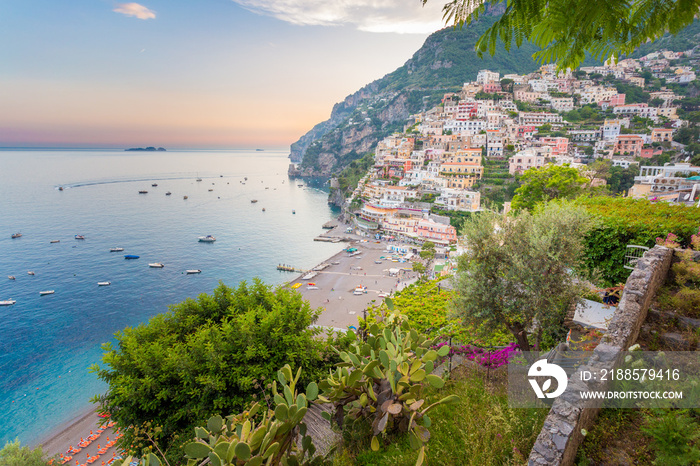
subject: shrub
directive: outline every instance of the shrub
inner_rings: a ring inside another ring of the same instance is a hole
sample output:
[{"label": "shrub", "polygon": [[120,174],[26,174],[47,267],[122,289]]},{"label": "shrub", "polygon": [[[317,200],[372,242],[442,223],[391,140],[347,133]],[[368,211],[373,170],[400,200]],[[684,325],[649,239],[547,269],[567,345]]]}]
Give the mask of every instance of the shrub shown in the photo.
[{"label": "shrub", "polygon": [[50,464],[48,460],[44,459],[44,454],[41,447],[37,447],[36,449],[31,449],[26,446],[21,446],[19,440],[15,440],[14,442],[7,442],[4,447],[0,451],[0,466],[46,466]]}]

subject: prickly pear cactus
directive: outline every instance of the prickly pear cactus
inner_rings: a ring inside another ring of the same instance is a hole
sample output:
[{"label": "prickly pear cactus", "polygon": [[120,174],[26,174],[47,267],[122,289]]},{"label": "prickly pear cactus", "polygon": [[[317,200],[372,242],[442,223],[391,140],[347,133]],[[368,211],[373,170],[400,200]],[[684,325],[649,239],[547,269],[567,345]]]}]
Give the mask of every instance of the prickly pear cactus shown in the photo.
[{"label": "prickly pear cactus", "polygon": [[[274,409],[267,409],[259,403],[254,403],[248,411],[225,418],[216,415],[209,419],[205,427],[195,427],[195,439],[184,447],[188,466],[207,464],[214,466],[251,466],[272,465],[294,466],[301,465],[313,466],[326,464],[325,459],[319,456],[314,457],[315,451],[311,437],[306,434],[306,424],[302,421],[308,409],[308,403],[316,399],[319,392],[317,384],[313,382],[308,385],[305,393],[298,393],[295,388],[301,373],[301,368],[293,377],[291,366],[285,365],[278,373],[278,380],[282,389],[279,393],[275,381],[272,385]],[[140,460],[140,466],[162,466],[160,461],[153,453]],[[122,464],[128,465],[132,458],[126,458]],[[262,414],[256,422],[255,414]],[[296,443],[300,437],[302,442]]]},{"label": "prickly pear cactus", "polygon": [[[417,464],[422,464],[425,457],[425,446],[430,438],[429,427],[431,423],[428,412],[440,404],[455,402],[460,398],[453,394],[429,405],[423,395],[425,383],[440,389],[445,383],[441,377],[431,374],[437,356],[446,356],[450,348],[445,346],[436,351],[430,348],[435,343],[411,328],[405,317],[398,314],[391,314],[386,317],[383,327],[373,323],[368,330],[366,341],[355,340],[348,351],[339,352],[342,363],[324,380],[319,384],[324,393],[318,397],[321,402],[334,404],[336,411],[335,420],[341,428],[346,420],[366,419],[371,422],[373,433],[371,444],[373,451],[380,448],[380,435],[398,431],[407,433],[411,447],[420,451]],[[331,413],[323,413],[326,419],[331,420]]]}]

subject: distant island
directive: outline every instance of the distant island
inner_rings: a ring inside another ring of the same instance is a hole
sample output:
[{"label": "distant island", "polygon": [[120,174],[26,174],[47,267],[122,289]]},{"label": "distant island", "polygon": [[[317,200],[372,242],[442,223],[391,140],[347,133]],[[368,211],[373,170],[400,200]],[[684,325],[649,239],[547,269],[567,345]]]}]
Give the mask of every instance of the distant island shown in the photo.
[{"label": "distant island", "polygon": [[126,151],[166,151],[166,149],[162,147],[154,148],[156,147],[148,146],[150,147],[142,148],[130,148],[124,150]]}]

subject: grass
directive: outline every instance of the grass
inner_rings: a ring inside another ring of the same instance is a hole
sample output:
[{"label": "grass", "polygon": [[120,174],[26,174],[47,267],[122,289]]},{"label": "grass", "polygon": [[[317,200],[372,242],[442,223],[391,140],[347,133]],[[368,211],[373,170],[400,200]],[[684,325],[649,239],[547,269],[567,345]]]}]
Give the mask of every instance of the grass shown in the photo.
[{"label": "grass", "polygon": [[608,464],[650,464],[654,457],[651,445],[651,438],[640,430],[645,423],[644,411],[636,409],[602,409],[595,425],[585,438],[577,453],[576,464],[580,466],[594,466]]},{"label": "grass", "polygon": [[[447,384],[441,390],[432,390],[430,394],[435,398],[455,394],[460,396],[460,403],[437,407],[430,415],[432,422],[430,429],[431,438],[428,444],[425,465],[521,465],[527,463],[527,457],[542,426],[548,409],[512,409],[507,406],[507,367],[502,368],[490,374],[490,380],[486,380],[485,369],[471,365],[456,368]],[[334,460],[334,466],[364,465],[385,466],[415,465],[418,452],[411,449],[406,438],[385,438],[384,445],[376,452],[372,451],[367,443],[358,448],[341,448]]]}]

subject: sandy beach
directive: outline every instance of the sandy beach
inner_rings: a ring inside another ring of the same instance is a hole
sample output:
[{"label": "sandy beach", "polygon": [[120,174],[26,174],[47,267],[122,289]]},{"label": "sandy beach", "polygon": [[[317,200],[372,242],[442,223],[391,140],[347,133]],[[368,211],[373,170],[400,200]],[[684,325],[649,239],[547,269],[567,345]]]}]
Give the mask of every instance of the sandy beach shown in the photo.
[{"label": "sandy beach", "polygon": [[[357,326],[362,313],[373,301],[379,303],[383,299],[379,294],[395,292],[416,281],[411,262],[392,262],[391,255],[386,249],[391,243],[368,240],[355,235],[344,233],[345,225],[340,224],[322,236],[343,238],[345,246],[357,249],[361,253],[352,255],[345,251],[341,251],[322,263],[328,265],[311,279],[303,280],[304,273],[289,284],[302,283],[297,289],[310,304],[312,308],[324,308],[317,324],[322,326],[345,329],[350,326]],[[357,286],[366,286],[366,292],[358,296],[353,293]],[[398,275],[390,276],[390,269],[400,269]],[[314,287],[308,287],[307,283],[314,283]]]},{"label": "sandy beach", "polygon": [[[95,410],[91,409],[82,413],[78,416],[58,427],[46,438],[38,442],[42,447],[47,457],[58,456],[58,464],[62,462],[61,453],[63,457],[72,456],[71,460],[65,464],[70,465],[81,465],[88,464],[88,458],[98,457],[90,464],[100,466],[109,464],[109,460],[118,455],[115,447],[110,447],[101,454],[97,451],[105,447],[108,442],[115,440],[116,434],[113,428],[107,428],[100,434],[98,433],[100,419]],[[77,454],[67,454],[69,447],[79,448],[80,440],[85,440],[92,435],[100,435],[85,448],[82,448]]]}]

